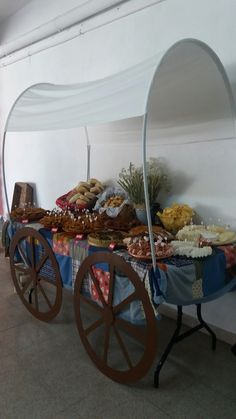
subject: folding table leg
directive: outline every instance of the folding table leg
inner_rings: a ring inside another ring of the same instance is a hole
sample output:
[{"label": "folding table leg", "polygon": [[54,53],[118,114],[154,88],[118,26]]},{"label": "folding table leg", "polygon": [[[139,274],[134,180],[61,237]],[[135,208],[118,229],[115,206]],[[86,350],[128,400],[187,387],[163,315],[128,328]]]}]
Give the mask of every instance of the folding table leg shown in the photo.
[{"label": "folding table leg", "polygon": [[177,326],[166,348],[159,361],[154,374],[154,387],[158,388],[159,386],[159,376],[161,369],[163,366],[172,348],[176,342],[176,340],[179,335],[180,329],[181,331],[182,321],[182,306],[178,306],[177,322]]},{"label": "folding table leg", "polygon": [[[195,332],[203,328],[205,328],[212,337],[212,350],[216,350],[216,336],[215,334],[203,319],[201,313],[201,304],[197,304],[197,315],[199,322],[199,324],[192,328],[181,334],[180,333],[181,328],[182,324],[182,306],[177,306],[177,326],[168,344],[157,365],[154,375],[154,387],[158,388],[159,384],[159,375],[162,368],[173,346],[180,341],[187,337],[191,335]],[[234,348],[231,349],[236,356],[236,343]]]}]

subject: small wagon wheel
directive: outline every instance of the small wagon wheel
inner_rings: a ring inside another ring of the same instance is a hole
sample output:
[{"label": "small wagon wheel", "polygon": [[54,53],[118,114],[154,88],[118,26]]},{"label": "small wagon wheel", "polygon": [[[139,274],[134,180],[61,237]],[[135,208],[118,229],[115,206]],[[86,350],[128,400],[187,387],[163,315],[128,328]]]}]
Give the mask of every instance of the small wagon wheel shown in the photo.
[{"label": "small wagon wheel", "polygon": [[[99,252],[87,257],[82,264],[77,274],[74,295],[74,305],[76,321],[79,333],[86,350],[92,360],[101,372],[115,381],[122,383],[129,383],[142,378],[151,366],[156,352],[157,332],[155,315],[147,292],[138,275],[126,261],[120,256],[103,252]],[[104,284],[97,274],[104,271],[96,266],[104,267],[105,263],[109,285],[105,294]],[[136,310],[141,308],[142,318],[138,323],[128,317],[131,310]],[[93,294],[96,300],[92,299]],[[92,314],[93,318],[91,323]]]},{"label": "small wagon wheel", "polygon": [[9,255],[9,248],[8,231],[8,227],[10,223],[7,219],[3,224],[2,228],[1,241],[2,246],[5,250],[5,257],[8,257]]},{"label": "small wagon wheel", "polygon": [[57,315],[60,309],[62,301],[62,288],[60,272],[58,266],[55,256],[48,242],[39,232],[32,228],[24,227],[15,233],[10,245],[10,263],[12,279],[17,292],[23,303],[31,314],[40,320],[49,321]]}]

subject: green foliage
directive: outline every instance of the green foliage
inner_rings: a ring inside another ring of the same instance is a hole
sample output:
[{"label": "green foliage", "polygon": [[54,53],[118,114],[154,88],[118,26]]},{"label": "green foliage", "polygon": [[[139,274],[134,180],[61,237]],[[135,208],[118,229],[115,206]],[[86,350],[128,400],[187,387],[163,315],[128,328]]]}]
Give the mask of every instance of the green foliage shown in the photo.
[{"label": "green foliage", "polygon": [[[143,171],[142,167],[137,167],[132,163],[130,162],[128,169],[123,168],[119,174],[119,178],[118,183],[128,194],[133,203],[137,205],[141,205],[145,203],[144,191],[143,176]],[[147,175],[148,185],[149,199],[151,204],[157,202],[157,198],[160,191],[163,189],[168,191],[170,186],[169,184],[168,177],[164,172],[163,166],[158,159],[151,158],[147,163]]]}]

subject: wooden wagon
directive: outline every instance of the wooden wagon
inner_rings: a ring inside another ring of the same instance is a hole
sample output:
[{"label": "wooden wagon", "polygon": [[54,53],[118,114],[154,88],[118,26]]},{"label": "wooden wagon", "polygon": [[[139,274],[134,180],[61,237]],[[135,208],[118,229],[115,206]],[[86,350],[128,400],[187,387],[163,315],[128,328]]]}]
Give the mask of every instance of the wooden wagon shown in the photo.
[{"label": "wooden wagon", "polygon": [[[219,120],[218,110],[215,106],[215,100],[211,93],[214,88],[221,100],[220,109],[224,108],[224,118],[231,123],[234,117],[234,109],[230,85],[223,67],[218,57],[207,45],[197,40],[185,39],[176,43],[163,54],[153,57],[147,61],[111,77],[83,85],[59,86],[47,84],[34,85],[25,90],[16,100],[9,114],[4,131],[3,148],[3,178],[7,206],[9,211],[5,165],[6,133],[11,132],[57,129],[80,126],[85,126],[133,118],[142,118],[142,148],[145,197],[152,254],[152,268],[154,273],[158,269],[155,256],[147,184],[146,161],[146,142],[148,127],[158,126],[159,98],[163,101],[167,92],[167,99],[163,107],[168,109],[168,104],[183,82],[183,71],[200,82],[196,83],[198,102],[194,97],[192,109],[188,100],[193,93],[191,86],[191,78],[186,78],[186,85],[179,98],[185,105],[187,114],[201,122],[203,105],[212,108]],[[89,355],[99,370],[112,379],[122,383],[134,381],[142,377],[150,367],[156,352],[156,318],[148,291],[139,276],[124,259],[116,254],[107,252],[99,252],[88,256],[81,265],[76,278],[74,289],[75,318],[81,339]],[[31,227],[25,227],[16,231],[11,239],[10,254],[11,272],[15,287],[24,305],[37,318],[44,321],[51,321],[60,310],[62,299],[62,282],[58,263],[47,238]],[[109,285],[106,299],[94,272],[94,267],[105,264],[109,275]],[[179,332],[182,316],[182,307],[179,305],[177,331],[160,362],[155,375],[155,385],[158,385],[159,372]],[[125,296],[117,300],[116,284],[121,285],[123,276],[128,282],[130,292]],[[142,317],[131,321],[126,312],[135,301],[141,309]],[[111,334],[120,350],[121,366],[116,354],[111,353]],[[125,343],[126,337],[137,343],[139,351],[129,352]],[[212,346],[215,347],[215,337],[201,318],[200,308],[198,308],[199,328],[206,327],[212,335]],[[103,328],[101,345],[91,340],[91,336],[95,335]],[[92,323],[86,323],[86,312],[83,305],[96,317]],[[98,298],[95,302],[87,291],[92,288],[96,291]],[[88,178],[90,165],[89,161],[90,151],[89,139],[87,135],[88,161]],[[170,105],[169,116],[173,119],[175,110]],[[173,89],[173,84],[167,80],[175,80],[178,89]],[[68,108],[71,112],[68,118]]]}]

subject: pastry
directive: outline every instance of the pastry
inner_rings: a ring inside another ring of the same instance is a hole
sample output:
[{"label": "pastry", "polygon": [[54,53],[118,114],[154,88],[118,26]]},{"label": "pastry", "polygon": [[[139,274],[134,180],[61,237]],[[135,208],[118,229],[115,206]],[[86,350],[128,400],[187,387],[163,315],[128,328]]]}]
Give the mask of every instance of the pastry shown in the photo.
[{"label": "pastry", "polygon": [[104,202],[103,207],[106,208],[111,207],[113,208],[118,207],[122,206],[121,205],[124,201],[124,197],[123,197],[119,195],[115,195],[110,197]]},{"label": "pastry", "polygon": [[107,247],[112,243],[119,245],[123,245],[123,240],[125,236],[125,233],[120,231],[116,231],[114,232],[103,232],[93,233],[88,235],[88,242],[90,245],[102,247]]},{"label": "pastry", "polygon": [[198,247],[198,244],[194,241],[180,241],[176,240],[171,242],[171,244],[173,247],[174,251],[174,255],[184,256],[194,258],[199,258],[208,256],[212,254],[212,249],[210,246]]},{"label": "pastry", "polygon": [[19,208],[15,208],[10,214],[11,218],[17,221],[24,221],[22,220],[35,221],[40,220],[45,214],[46,216],[46,210],[45,210],[42,208],[27,206],[29,207]]},{"label": "pastry", "polygon": [[[153,225],[152,228],[153,234],[158,235],[160,235],[163,239],[168,241],[169,240],[173,239],[173,235],[161,227],[156,225]],[[144,234],[148,234],[148,226],[146,225],[141,225],[131,228],[128,235],[132,237],[132,236],[136,236]]]},{"label": "pastry", "polygon": [[[130,242],[127,246],[129,254],[137,258],[144,259],[151,259],[151,251],[150,240],[148,236],[143,236],[141,237],[133,237]],[[169,257],[173,255],[173,249],[172,245],[168,244],[160,239],[155,241],[154,242],[154,246],[155,254],[157,258],[165,258]]]}]

